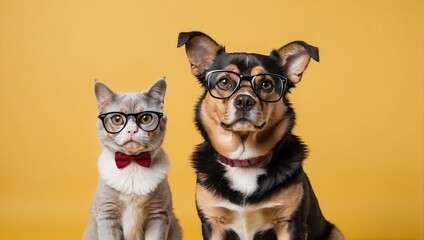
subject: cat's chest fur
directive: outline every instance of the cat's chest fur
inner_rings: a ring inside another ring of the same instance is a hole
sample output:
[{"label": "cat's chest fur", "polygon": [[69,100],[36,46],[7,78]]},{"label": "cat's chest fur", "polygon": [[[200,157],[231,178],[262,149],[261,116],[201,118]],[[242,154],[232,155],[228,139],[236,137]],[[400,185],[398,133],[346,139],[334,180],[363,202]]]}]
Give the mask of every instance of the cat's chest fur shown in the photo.
[{"label": "cat's chest fur", "polygon": [[104,183],[117,191],[121,194],[128,195],[138,195],[145,196],[156,189],[157,187],[166,177],[167,172],[169,168],[169,162],[165,153],[161,149],[152,154],[152,162],[150,168],[142,167],[133,162],[126,167],[121,169],[118,169],[115,163],[114,157],[114,153],[107,149],[104,149],[100,155],[98,161],[98,168],[100,176]]},{"label": "cat's chest fur", "polygon": [[143,214],[143,209],[142,207],[145,202],[148,201],[148,198],[135,195],[131,195],[119,194],[119,200],[123,202],[124,206],[121,213],[121,223],[123,232],[125,239],[138,239],[138,234],[140,234],[141,230],[138,226],[142,226],[145,220],[146,214]]}]

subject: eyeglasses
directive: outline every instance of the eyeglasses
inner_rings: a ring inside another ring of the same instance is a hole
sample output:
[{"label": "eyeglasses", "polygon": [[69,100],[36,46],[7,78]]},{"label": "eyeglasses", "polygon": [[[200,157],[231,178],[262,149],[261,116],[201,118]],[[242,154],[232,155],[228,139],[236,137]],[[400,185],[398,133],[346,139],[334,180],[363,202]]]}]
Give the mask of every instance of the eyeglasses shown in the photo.
[{"label": "eyeglasses", "polygon": [[127,123],[130,117],[134,117],[136,123],[138,127],[140,127],[143,131],[150,132],[156,130],[160,122],[160,120],[163,115],[163,113],[152,111],[143,111],[145,112],[133,113],[128,114],[120,112],[112,112],[101,114],[97,117],[101,119],[104,127],[107,132],[114,134],[118,133],[123,130]]},{"label": "eyeglasses", "polygon": [[239,74],[235,72],[223,70],[214,70],[206,73],[207,88],[211,96],[215,98],[221,99],[225,99],[231,97],[237,90],[241,88],[241,81],[250,81],[251,86],[255,93],[262,101],[269,102],[275,102],[280,100],[285,90],[287,82],[287,78],[283,76],[275,74],[259,74],[252,76],[244,76]]}]

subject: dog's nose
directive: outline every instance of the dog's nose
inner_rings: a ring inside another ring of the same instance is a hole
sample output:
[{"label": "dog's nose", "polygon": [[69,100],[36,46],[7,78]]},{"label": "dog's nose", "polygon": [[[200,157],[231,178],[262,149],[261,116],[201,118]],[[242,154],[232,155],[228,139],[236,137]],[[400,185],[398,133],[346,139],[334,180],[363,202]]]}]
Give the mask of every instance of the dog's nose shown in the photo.
[{"label": "dog's nose", "polygon": [[240,110],[248,111],[252,109],[252,108],[256,103],[254,99],[251,96],[243,94],[241,94],[237,96],[234,101],[235,107]]}]

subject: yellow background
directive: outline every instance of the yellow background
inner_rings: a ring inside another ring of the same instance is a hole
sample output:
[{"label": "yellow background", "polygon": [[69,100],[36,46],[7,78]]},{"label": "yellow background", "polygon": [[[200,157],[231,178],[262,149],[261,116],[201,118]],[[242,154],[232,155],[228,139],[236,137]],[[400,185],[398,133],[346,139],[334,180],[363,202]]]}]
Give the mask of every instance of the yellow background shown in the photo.
[{"label": "yellow background", "polygon": [[88,212],[97,182],[96,160],[101,148],[95,127],[97,107],[93,91],[94,78],[102,80],[115,90],[122,91],[144,90],[163,75],[167,75],[168,89],[165,106],[169,119],[164,147],[172,162],[169,178],[173,193],[175,210],[183,227],[185,239],[200,239],[200,224],[195,211],[194,198],[195,175],[190,165],[190,154],[201,139],[193,124],[193,109],[201,90],[191,73],[184,49],[176,49],[177,34],[181,31],[202,30],[226,46],[229,52],[244,51],[266,54],[290,41],[299,39],[320,47],[321,63],[312,62],[302,81],[290,96],[298,117],[295,131],[309,146],[311,151],[305,165],[325,216],[340,227],[348,239],[422,239],[423,227],[423,2],[417,0],[361,1],[265,1],[251,0],[199,1],[193,0],[171,1],[39,0],[35,1],[0,0],[0,239],[80,239],[89,217]]}]

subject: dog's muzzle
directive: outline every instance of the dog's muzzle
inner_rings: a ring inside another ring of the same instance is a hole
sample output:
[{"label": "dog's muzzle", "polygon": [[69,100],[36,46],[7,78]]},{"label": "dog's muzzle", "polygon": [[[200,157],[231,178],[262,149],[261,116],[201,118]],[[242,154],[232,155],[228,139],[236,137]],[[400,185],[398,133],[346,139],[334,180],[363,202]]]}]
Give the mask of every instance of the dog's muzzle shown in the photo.
[{"label": "dog's muzzle", "polygon": [[234,104],[235,108],[239,111],[246,112],[250,111],[255,105],[256,103],[255,99],[249,95],[243,94],[239,94],[234,100]]},{"label": "dog's muzzle", "polygon": [[258,110],[256,107],[258,100],[252,96],[248,94],[239,93],[232,101],[233,110],[230,115],[233,116],[226,122],[221,122],[221,127],[228,130],[232,129],[234,131],[244,130],[253,131],[258,129],[262,129],[266,123],[258,119]]}]

